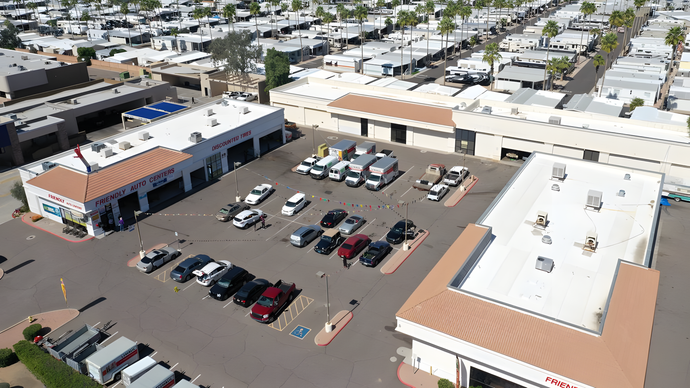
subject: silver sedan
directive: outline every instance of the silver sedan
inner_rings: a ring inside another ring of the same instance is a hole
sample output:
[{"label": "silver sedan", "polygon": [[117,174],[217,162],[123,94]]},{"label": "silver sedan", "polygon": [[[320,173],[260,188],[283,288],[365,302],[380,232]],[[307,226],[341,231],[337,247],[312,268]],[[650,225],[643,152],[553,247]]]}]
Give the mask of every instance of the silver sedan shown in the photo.
[{"label": "silver sedan", "polygon": [[339,228],[339,230],[342,234],[349,235],[353,233],[359,229],[366,221],[362,216],[357,215],[353,215],[346,219],[345,221]]}]

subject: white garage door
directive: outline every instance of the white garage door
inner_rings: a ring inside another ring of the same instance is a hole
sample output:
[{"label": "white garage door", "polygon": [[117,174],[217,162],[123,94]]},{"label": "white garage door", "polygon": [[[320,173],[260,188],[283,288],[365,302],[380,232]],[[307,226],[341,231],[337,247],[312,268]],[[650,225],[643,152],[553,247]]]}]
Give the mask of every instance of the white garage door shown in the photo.
[{"label": "white garage door", "polygon": [[338,119],[338,131],[355,135],[361,135],[361,122],[359,118],[344,116],[340,115]]},{"label": "white garage door", "polygon": [[660,164],[659,162],[643,159],[610,154],[608,164],[619,165],[639,169],[653,171],[658,172],[660,168]]},{"label": "white garage door", "polygon": [[580,159],[582,159],[584,154],[584,150],[575,148],[561,146],[557,145],[554,145],[553,154],[558,155],[570,157]]},{"label": "white garage door", "polygon": [[681,178],[683,182],[684,181],[690,181],[690,167],[681,165],[673,164],[672,164],[670,168],[667,180],[669,180],[669,178]]},{"label": "white garage door", "polygon": [[307,125],[319,125],[320,128],[334,129],[333,121],[329,112],[305,108],[305,121]]},{"label": "white garage door", "polygon": [[552,150],[550,145],[546,145],[542,143],[529,141],[528,140],[518,139],[507,137],[503,137],[503,143],[501,147],[524,152],[538,152],[551,153]]},{"label": "white garage door", "polygon": [[276,104],[273,106],[280,108],[284,108],[284,115],[287,120],[292,121],[298,124],[302,124],[302,125],[306,124],[304,120],[303,112],[302,108],[294,106],[287,105],[281,104]]},{"label": "white garage door", "polygon": [[[449,136],[453,136],[453,134],[448,134],[417,128],[407,127],[413,129],[414,133],[413,138],[413,144],[416,146],[432,149],[434,149],[445,152],[453,152],[453,149],[449,149],[448,145],[452,143],[448,140]],[[410,137],[409,132],[408,134],[408,140]]]}]

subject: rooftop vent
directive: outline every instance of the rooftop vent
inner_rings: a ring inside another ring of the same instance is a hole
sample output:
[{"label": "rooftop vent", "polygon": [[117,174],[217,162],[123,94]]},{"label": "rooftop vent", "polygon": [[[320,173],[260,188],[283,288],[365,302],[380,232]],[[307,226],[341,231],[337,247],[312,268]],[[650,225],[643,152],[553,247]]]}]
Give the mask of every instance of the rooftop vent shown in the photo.
[{"label": "rooftop vent", "polygon": [[21,59],[24,60],[28,60],[29,59],[28,56],[21,56]]},{"label": "rooftop vent", "polygon": [[631,175],[629,174],[625,174],[624,176],[624,180],[630,181],[631,179]]},{"label": "rooftop vent", "polygon": [[552,169],[552,179],[555,179],[564,180],[566,176],[566,165],[563,163],[554,163]]},{"label": "rooftop vent", "polygon": [[544,211],[538,211],[537,213],[537,217],[535,222],[535,226],[539,226],[543,228],[547,227],[548,219],[548,213]]},{"label": "rooftop vent", "polygon": [[589,124],[582,124],[582,128],[587,129],[589,128]]},{"label": "rooftop vent", "polygon": [[92,172],[96,171],[100,169],[100,167],[98,163],[91,163],[90,166],[91,172]]},{"label": "rooftop vent", "polygon": [[560,192],[560,186],[558,184],[554,184],[551,186],[551,190],[553,191]]},{"label": "rooftop vent", "polygon": [[561,117],[557,116],[550,116],[549,119],[548,123],[550,124],[559,125],[561,124]]},{"label": "rooftop vent", "polygon": [[207,116],[212,116],[214,113],[213,109],[206,109],[203,114],[203,115],[209,117]]},{"label": "rooftop vent", "polygon": [[241,106],[237,108],[239,109],[238,110],[239,114],[245,114],[249,113],[249,108],[245,106]]},{"label": "rooftop vent", "polygon": [[552,238],[548,235],[544,235],[541,240],[543,244],[551,245],[552,243]]},{"label": "rooftop vent", "polygon": [[584,244],[583,249],[589,251],[594,252],[596,248],[598,235],[596,232],[590,231],[586,233],[586,235]]},{"label": "rooftop vent", "polygon": [[107,146],[103,143],[99,142],[95,142],[91,144],[91,148],[92,152],[97,153],[98,153]]},{"label": "rooftop vent", "polygon": [[145,131],[141,131],[143,132],[139,132],[138,137],[139,140],[144,141],[148,140],[150,136],[149,137],[149,132]]},{"label": "rooftop vent", "polygon": [[114,88],[113,91],[114,94],[118,94],[121,92],[116,88]]},{"label": "rooftop vent", "polygon": [[57,166],[57,164],[53,162],[43,162],[42,165],[43,171],[47,171],[56,166]]},{"label": "rooftop vent", "polygon": [[552,259],[540,256],[538,256],[535,267],[538,271],[539,270],[549,273],[552,272],[552,271],[554,267],[554,263]]},{"label": "rooftop vent", "polygon": [[511,107],[511,115],[518,115],[519,111],[517,107],[513,107],[512,109]]},{"label": "rooftop vent", "polygon": [[626,192],[624,191],[626,190],[622,190],[622,189],[618,191],[617,196],[621,197],[625,197]]},{"label": "rooftop vent", "polygon": [[13,113],[9,115],[9,118],[13,120],[17,120],[18,118],[17,114]]},{"label": "rooftop vent", "polygon": [[112,156],[113,155],[113,151],[112,148],[103,148],[100,152],[101,157],[107,158]]},{"label": "rooftop vent", "polygon": [[202,134],[199,132],[193,132],[190,134],[189,141],[193,143],[198,143],[202,141]]},{"label": "rooftop vent", "polygon": [[482,109],[481,113],[490,114],[492,113],[492,107],[490,106],[484,106]]},{"label": "rooftop vent", "polygon": [[217,125],[217,119],[213,118],[210,118],[206,120],[206,126],[211,127]]},{"label": "rooftop vent", "polygon": [[74,98],[72,99],[71,100],[70,98],[69,103],[74,105],[78,104],[78,99]]},{"label": "rooftop vent", "polygon": [[599,191],[593,190],[589,190],[587,196],[586,207],[590,207],[598,210],[601,206],[603,193]]},{"label": "rooftop vent", "polygon": [[119,149],[124,150],[126,150],[132,147],[129,141],[123,141],[119,143]]}]

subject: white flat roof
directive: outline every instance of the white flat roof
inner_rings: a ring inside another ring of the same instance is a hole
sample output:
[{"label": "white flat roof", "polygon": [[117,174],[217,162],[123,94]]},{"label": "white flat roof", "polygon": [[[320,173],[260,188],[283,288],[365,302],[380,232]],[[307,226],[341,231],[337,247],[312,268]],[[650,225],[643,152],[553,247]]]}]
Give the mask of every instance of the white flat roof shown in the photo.
[{"label": "white flat roof", "polygon": [[[487,210],[478,223],[492,227],[493,240],[473,268],[460,288],[465,291],[529,312],[586,329],[598,331],[601,314],[605,311],[615,276],[618,259],[644,266],[648,256],[655,220],[655,210],[660,197],[662,174],[550,155],[536,153],[506,186],[491,208]],[[584,209],[589,190],[601,191],[603,204],[599,211]],[[554,260],[554,269],[549,273],[535,269],[538,256]],[[551,179],[554,163],[566,164],[566,178],[562,182]],[[597,244],[595,252],[585,251],[583,245],[586,235],[591,232],[597,233]],[[547,228],[541,230],[533,225],[539,211],[548,212]],[[552,244],[544,244],[541,238],[546,235],[551,237]],[[625,190],[625,197],[617,196],[619,190]],[[560,191],[551,190],[554,184],[558,184]],[[630,174],[630,180],[624,180],[625,174]]]}]

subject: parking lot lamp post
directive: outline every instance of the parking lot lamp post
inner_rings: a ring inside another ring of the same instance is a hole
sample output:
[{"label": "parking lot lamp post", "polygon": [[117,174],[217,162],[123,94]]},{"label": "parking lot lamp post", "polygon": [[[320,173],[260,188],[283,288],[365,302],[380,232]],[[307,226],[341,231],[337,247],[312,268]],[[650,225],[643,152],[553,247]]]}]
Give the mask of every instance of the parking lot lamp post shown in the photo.
[{"label": "parking lot lamp post", "polygon": [[240,197],[238,185],[237,170],[238,167],[241,166],[241,162],[234,162],[234,172],[236,184],[236,202],[240,202],[241,201],[241,197]]},{"label": "parking lot lamp post", "polygon": [[330,333],[333,329],[333,325],[331,324],[330,313],[329,291],[328,280],[329,275],[328,275],[321,271],[317,272],[316,276],[320,278],[325,278],[326,288],[326,293],[327,301],[326,305],[327,309],[327,321],[325,324],[325,329],[326,333]]},{"label": "parking lot lamp post", "polygon": [[312,155],[314,156],[316,155],[315,148],[315,138],[316,130],[319,126],[320,125],[313,124],[312,126],[313,130],[312,137]]},{"label": "parking lot lamp post", "polygon": [[145,252],[143,248],[143,242],[141,236],[140,230],[138,224],[138,220],[137,216],[141,214],[143,212],[136,210],[134,211],[135,223],[139,240],[140,250],[139,254],[142,259],[145,257]]},{"label": "parking lot lamp post", "polygon": [[405,237],[403,247],[403,251],[407,251],[409,248],[407,234],[408,236],[408,220],[409,202],[407,203],[403,201],[399,201],[400,204],[404,204],[406,208],[405,221],[405,226],[404,235]]}]

